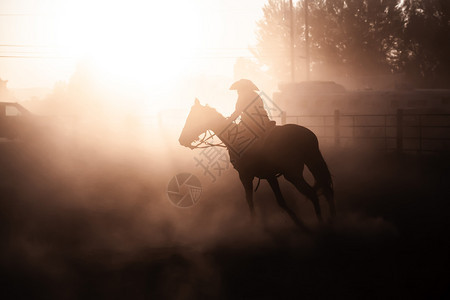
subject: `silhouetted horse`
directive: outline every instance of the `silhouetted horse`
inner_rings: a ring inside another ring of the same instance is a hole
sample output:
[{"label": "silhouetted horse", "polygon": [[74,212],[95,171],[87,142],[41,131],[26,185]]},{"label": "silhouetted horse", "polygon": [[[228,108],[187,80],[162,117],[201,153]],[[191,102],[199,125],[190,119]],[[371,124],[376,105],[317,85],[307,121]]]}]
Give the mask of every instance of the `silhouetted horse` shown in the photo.
[{"label": "silhouetted horse", "polygon": [[[296,187],[299,192],[303,194],[312,201],[318,219],[322,222],[321,211],[317,192],[321,191],[329,203],[331,215],[335,217],[334,194],[331,175],[319,149],[317,138],[313,132],[302,126],[291,124],[280,126],[276,126],[269,132],[265,138],[261,138],[260,145],[256,142],[241,155],[236,155],[231,149],[235,148],[224,135],[224,129],[232,123],[211,107],[201,105],[197,98],[188,116],[179,140],[180,144],[193,149],[200,145],[193,146],[192,143],[199,140],[199,136],[208,130],[213,131],[227,147],[230,156],[236,160],[233,164],[245,189],[246,198],[252,215],[254,215],[253,194],[253,181],[254,177],[267,180],[272,188],[278,203],[289,215],[298,226],[304,228],[303,224],[293,211],[287,206],[280,189],[277,177],[282,175]],[[303,177],[304,164],[308,167],[315,179],[314,187],[310,186]],[[200,139],[200,143],[205,141]]]}]

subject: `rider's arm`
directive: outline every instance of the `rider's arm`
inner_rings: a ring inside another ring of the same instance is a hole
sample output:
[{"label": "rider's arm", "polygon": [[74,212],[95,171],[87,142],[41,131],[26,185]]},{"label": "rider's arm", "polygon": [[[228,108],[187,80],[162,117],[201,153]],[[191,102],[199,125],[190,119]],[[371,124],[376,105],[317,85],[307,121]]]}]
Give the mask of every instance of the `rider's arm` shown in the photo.
[{"label": "rider's arm", "polygon": [[237,110],[236,109],[228,119],[232,120],[233,121],[239,116],[241,112]]},{"label": "rider's arm", "polygon": [[228,119],[231,119],[229,120],[233,121],[237,118],[239,117],[239,116],[242,112],[242,107],[241,102],[239,97],[236,103],[235,110]]}]

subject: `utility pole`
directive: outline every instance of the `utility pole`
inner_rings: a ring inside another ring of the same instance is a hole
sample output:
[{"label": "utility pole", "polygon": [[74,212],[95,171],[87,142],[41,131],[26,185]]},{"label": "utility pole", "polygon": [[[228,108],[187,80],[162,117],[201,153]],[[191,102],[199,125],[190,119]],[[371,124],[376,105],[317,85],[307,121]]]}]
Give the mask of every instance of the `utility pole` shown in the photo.
[{"label": "utility pole", "polygon": [[310,79],[310,65],[309,36],[309,32],[308,13],[308,0],[304,0],[304,8],[305,28],[305,46],[306,70],[306,80],[309,81]]},{"label": "utility pole", "polygon": [[291,82],[295,82],[295,51],[294,32],[294,21],[293,6],[293,2],[294,1],[290,0],[290,45],[291,65]]}]

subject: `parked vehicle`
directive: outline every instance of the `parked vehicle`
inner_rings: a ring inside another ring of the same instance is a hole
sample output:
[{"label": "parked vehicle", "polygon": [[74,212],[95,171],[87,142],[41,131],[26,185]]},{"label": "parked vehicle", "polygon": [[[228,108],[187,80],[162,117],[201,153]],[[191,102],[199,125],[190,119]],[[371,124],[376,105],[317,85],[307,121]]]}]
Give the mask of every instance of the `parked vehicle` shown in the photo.
[{"label": "parked vehicle", "polygon": [[32,122],[34,117],[30,112],[18,103],[6,102],[0,102],[0,138],[14,139],[16,138],[23,137],[33,126]]},{"label": "parked vehicle", "polygon": [[0,139],[16,140],[32,140],[38,138],[53,136],[62,127],[58,119],[42,116],[34,114],[18,103],[14,102],[0,102]]}]

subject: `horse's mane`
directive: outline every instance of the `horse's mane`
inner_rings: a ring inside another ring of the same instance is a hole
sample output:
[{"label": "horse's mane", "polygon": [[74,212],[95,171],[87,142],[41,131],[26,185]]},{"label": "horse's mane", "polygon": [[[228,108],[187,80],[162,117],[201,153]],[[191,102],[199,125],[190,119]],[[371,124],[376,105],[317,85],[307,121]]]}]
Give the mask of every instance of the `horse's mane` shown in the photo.
[{"label": "horse's mane", "polygon": [[207,104],[204,106],[203,107],[207,110],[209,111],[206,113],[210,113],[218,115],[222,117],[223,119],[224,117],[221,113],[217,111],[218,110],[212,107]]}]

